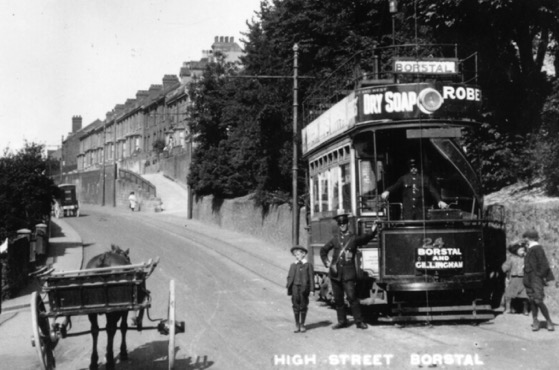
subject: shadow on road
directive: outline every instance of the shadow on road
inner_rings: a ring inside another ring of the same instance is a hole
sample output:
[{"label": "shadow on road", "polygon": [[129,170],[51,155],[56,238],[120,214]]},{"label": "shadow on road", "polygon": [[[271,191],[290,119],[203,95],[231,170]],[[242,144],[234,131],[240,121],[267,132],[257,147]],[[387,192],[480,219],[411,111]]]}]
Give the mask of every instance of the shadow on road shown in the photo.
[{"label": "shadow on road", "polygon": [[326,327],[332,325],[332,321],[328,320],[324,320],[314,323],[306,324],[305,327],[307,330],[307,331],[315,329],[322,327]]},{"label": "shadow on road", "polygon": [[[130,360],[122,362],[117,358],[116,369],[121,370],[165,370],[169,368],[167,357],[168,349],[168,340],[148,343],[139,347],[128,353]],[[196,356],[196,358],[190,357],[183,359],[175,359],[174,367],[177,369],[196,370],[202,370],[207,369],[214,365],[214,361],[209,361],[207,356]],[[106,370],[106,364],[101,363],[98,370]],[[180,347],[175,347],[175,354],[179,351]],[[87,370],[86,367],[80,370]]]}]

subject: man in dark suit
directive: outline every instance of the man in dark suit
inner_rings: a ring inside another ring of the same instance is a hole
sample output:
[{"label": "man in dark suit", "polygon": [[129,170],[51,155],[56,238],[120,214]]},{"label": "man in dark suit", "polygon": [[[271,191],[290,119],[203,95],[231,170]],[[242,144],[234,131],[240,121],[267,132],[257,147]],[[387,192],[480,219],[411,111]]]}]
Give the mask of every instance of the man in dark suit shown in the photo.
[{"label": "man in dark suit", "polygon": [[537,331],[540,327],[538,319],[538,310],[541,311],[547,322],[547,329],[554,332],[554,325],[550,317],[549,312],[544,302],[544,287],[548,281],[555,280],[542,246],[538,243],[539,235],[537,231],[533,230],[529,230],[522,235],[527,245],[528,249],[524,259],[524,273],[523,282],[530,301],[533,319],[532,330]]},{"label": "man in dark suit", "polygon": [[[357,274],[355,264],[355,255],[359,246],[366,245],[376,234],[377,226],[374,222],[371,232],[360,236],[353,234],[349,229],[349,213],[341,213],[334,217],[339,227],[339,233],[335,236],[321,248],[320,255],[325,267],[329,269],[329,277],[331,281],[333,293],[337,314],[338,323],[332,329],[340,329],[348,326],[348,323],[345,310],[344,293],[347,296],[357,328],[366,330],[367,326],[363,321],[359,301],[356,295],[356,286]],[[332,250],[332,260],[328,261],[328,254]]]},{"label": "man in dark suit", "polygon": [[286,286],[289,294],[292,298],[292,305],[294,313],[296,326],[295,333],[306,331],[305,324],[309,301],[310,292],[314,295],[315,286],[314,281],[314,272],[313,265],[307,261],[306,256],[308,251],[305,247],[298,245],[291,248],[291,252],[295,257],[295,262],[291,264],[288,274]]},{"label": "man in dark suit", "polygon": [[425,210],[426,206],[424,197],[425,193],[429,192],[440,208],[448,208],[448,205],[443,201],[430,180],[426,175],[419,173],[417,164],[413,158],[408,161],[409,169],[409,173],[402,176],[391,186],[384,191],[381,195],[382,199],[387,199],[390,193],[401,190],[402,192],[403,214],[403,218],[407,220],[420,220],[425,218]]}]

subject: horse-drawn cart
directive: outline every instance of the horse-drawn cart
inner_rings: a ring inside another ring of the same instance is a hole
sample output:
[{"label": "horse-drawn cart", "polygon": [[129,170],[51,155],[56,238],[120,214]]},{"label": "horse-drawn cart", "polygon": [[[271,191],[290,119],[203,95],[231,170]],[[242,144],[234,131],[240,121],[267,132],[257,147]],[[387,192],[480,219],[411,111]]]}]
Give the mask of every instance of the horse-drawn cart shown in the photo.
[{"label": "horse-drawn cart", "polygon": [[[97,268],[64,272],[55,272],[51,269],[36,275],[43,282],[42,293],[34,292],[31,297],[31,306],[33,337],[32,344],[36,349],[42,369],[55,369],[54,349],[60,338],[65,338],[71,326],[70,316],[87,315],[96,322],[98,314],[107,314],[107,332],[109,336],[109,315],[126,313],[123,319],[126,321],[128,311],[139,311],[136,323],[137,327],[132,329],[142,330],[141,322],[144,311],[150,308],[151,304],[150,292],[146,288],[146,280],[156,267],[159,259],[140,264]],[[169,369],[174,368],[175,342],[175,333],[184,332],[184,322],[177,323],[175,317],[175,297],[174,280],[170,280],[168,318],[160,321],[157,327],[160,333],[169,335],[168,357]],[[97,367],[96,338],[92,321],[92,334],[94,338],[95,360],[92,359],[92,365]],[[112,354],[112,337],[107,348],[107,356]],[[109,363],[107,358],[107,368],[113,367]],[[113,329],[116,331],[116,321]],[[123,354],[121,345],[121,358]]]}]

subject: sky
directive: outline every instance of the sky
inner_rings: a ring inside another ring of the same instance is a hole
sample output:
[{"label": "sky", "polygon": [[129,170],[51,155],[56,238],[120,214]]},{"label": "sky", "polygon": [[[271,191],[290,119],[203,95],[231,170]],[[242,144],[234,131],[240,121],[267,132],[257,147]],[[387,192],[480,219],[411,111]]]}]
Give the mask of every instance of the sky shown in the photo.
[{"label": "sky", "polygon": [[0,156],[6,147],[13,151],[21,149],[26,141],[44,145],[53,150],[71,130],[73,116],[81,115],[84,127],[98,119],[104,120],[106,112],[136,95],[137,90],[147,90],[153,84],[162,84],[162,77],[167,74],[178,75],[183,62],[201,59],[203,50],[209,50],[216,36],[232,36],[242,48],[242,34],[248,31],[247,20],[256,20],[261,0],[1,0],[0,5],[0,77],[3,87],[0,91]]}]

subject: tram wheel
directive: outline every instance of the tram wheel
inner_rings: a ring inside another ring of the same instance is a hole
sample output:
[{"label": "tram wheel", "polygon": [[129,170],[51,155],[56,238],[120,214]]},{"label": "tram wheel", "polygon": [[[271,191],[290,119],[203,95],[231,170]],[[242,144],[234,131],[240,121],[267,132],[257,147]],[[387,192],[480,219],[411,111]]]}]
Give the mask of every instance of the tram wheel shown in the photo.
[{"label": "tram wheel", "polygon": [[38,292],[33,292],[31,296],[31,313],[32,317],[33,343],[40,361],[40,366],[42,370],[51,370],[55,368],[55,361],[53,352],[55,344],[51,340],[49,319],[45,315],[46,312],[44,304]]},{"label": "tram wheel", "polygon": [[175,305],[175,284],[174,280],[170,280],[169,297],[168,317],[169,333],[168,356],[168,369],[170,370],[174,369],[175,355],[175,334],[176,330]]}]

